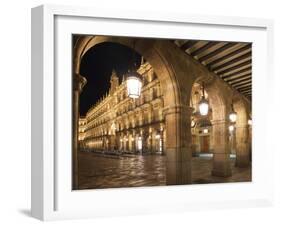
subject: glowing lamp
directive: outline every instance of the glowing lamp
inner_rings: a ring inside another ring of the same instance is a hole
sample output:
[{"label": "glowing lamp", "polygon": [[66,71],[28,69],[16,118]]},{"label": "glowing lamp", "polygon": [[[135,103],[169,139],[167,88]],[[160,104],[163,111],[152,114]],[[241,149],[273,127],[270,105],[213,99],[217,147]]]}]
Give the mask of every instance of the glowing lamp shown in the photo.
[{"label": "glowing lamp", "polygon": [[209,104],[207,100],[206,100],[204,96],[202,96],[202,98],[199,103],[199,111],[202,116],[206,116],[208,114],[209,110]]},{"label": "glowing lamp", "polygon": [[209,103],[205,97],[204,82],[202,85],[202,95],[201,99],[199,103],[199,111],[202,116],[204,116],[208,115],[209,109]]},{"label": "glowing lamp", "polygon": [[229,117],[230,121],[234,123],[235,121],[236,123],[237,117],[237,113],[234,111],[233,106],[234,105],[231,105],[232,109],[229,115]]},{"label": "glowing lamp", "polygon": [[229,131],[232,132],[233,132],[235,127],[233,126],[235,125],[230,125],[229,127]]},{"label": "glowing lamp", "polygon": [[229,114],[229,118],[231,122],[236,122],[237,118],[237,113],[236,112],[232,112]]},{"label": "glowing lamp", "polygon": [[140,97],[141,93],[142,83],[142,79],[140,74],[135,71],[131,72],[130,71],[127,75],[126,84],[127,82],[127,92],[129,97],[135,99]]}]

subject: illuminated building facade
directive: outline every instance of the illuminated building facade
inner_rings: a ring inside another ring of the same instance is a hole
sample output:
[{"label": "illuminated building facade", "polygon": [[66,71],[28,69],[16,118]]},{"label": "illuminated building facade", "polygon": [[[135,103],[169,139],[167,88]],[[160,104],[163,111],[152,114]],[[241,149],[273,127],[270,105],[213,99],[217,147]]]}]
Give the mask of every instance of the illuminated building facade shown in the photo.
[{"label": "illuminated building facade", "polygon": [[83,119],[80,118],[79,129],[80,146],[84,147],[89,150],[95,150],[99,151],[104,150],[120,152],[137,153],[142,153],[146,152],[153,153],[162,153],[164,149],[165,137],[165,131],[163,113],[163,100],[159,81],[155,73],[150,64],[146,62],[142,64],[137,72],[142,75],[143,81],[143,85],[140,98],[132,99],[127,96],[126,83],[124,78],[120,84],[115,71],[113,71],[110,81],[110,90],[104,97],[89,110]]},{"label": "illuminated building facade", "polygon": [[[79,133],[78,138],[79,142],[84,140],[85,136],[86,122],[87,124],[86,118],[80,118],[79,121],[79,131],[78,135]],[[83,142],[81,142],[80,145],[83,145]]]},{"label": "illuminated building facade", "polygon": [[[86,116],[79,119],[79,147],[86,150],[97,151],[105,151],[121,153],[159,153],[164,154],[165,150],[165,120],[163,116],[163,109],[164,105],[159,82],[155,73],[149,63],[143,63],[138,71],[142,75],[144,84],[140,98],[132,99],[127,96],[126,83],[123,78],[121,85],[115,71],[112,72],[110,88],[109,92],[87,112]],[[191,100],[190,105],[193,110],[191,124],[191,147],[193,156],[212,155],[214,147],[213,145],[214,141],[212,126],[213,116],[212,104],[207,116],[200,115],[199,110],[199,106],[202,90],[201,84],[195,83],[192,89]],[[230,154],[236,154],[236,138],[235,131],[229,131],[229,144]],[[209,96],[206,92],[206,100]]]}]

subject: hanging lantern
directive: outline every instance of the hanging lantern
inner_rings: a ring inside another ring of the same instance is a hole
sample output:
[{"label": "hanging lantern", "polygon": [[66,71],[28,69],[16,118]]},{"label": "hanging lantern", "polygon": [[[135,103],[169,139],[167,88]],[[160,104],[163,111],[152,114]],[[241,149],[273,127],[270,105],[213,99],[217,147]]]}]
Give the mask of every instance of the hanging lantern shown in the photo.
[{"label": "hanging lantern", "polygon": [[[141,93],[142,83],[142,79],[141,75],[137,72],[137,64],[135,56],[135,55],[132,51],[133,67],[131,71],[130,69],[126,76],[127,77],[126,80],[127,87],[128,97],[133,98],[135,99],[140,97]],[[133,49],[135,49],[136,40],[134,40],[133,43]]]},{"label": "hanging lantern", "polygon": [[209,109],[209,103],[207,99],[205,98],[204,85],[203,83],[202,87],[202,91],[203,93],[201,99],[199,103],[199,111],[202,116],[204,116],[208,115]]},{"label": "hanging lantern", "polygon": [[207,100],[206,101],[205,97],[202,97],[202,98],[199,103],[199,109],[200,113],[202,116],[206,116],[208,114],[209,108],[209,104]]},{"label": "hanging lantern", "polygon": [[230,125],[229,128],[229,132],[233,132],[235,128],[234,125]]},{"label": "hanging lantern", "polygon": [[131,72],[130,71],[127,75],[126,83],[127,85],[127,92],[129,97],[132,98],[139,98],[141,94],[142,83],[142,79],[140,74],[135,71]]},{"label": "hanging lantern", "polygon": [[231,104],[231,109],[232,107],[230,114],[229,113],[229,118],[232,123],[236,122],[237,118],[237,113],[234,111],[233,104]]}]

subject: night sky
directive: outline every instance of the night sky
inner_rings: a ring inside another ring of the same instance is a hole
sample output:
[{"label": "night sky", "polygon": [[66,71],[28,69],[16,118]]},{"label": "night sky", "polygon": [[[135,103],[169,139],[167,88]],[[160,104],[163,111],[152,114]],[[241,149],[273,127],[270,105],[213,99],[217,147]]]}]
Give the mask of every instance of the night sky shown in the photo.
[{"label": "night sky", "polygon": [[110,85],[110,81],[111,73],[114,68],[119,78],[119,82],[123,81],[122,80],[122,76],[127,72],[129,68],[132,68],[134,59],[139,66],[141,60],[141,56],[131,49],[125,46],[119,44],[113,43],[108,42],[108,43],[99,44],[90,49],[83,57],[81,62],[80,73],[83,76],[87,79],[87,83],[84,87],[82,92],[80,95],[80,115],[85,116],[87,112],[93,104],[97,102],[105,93],[109,91]]}]

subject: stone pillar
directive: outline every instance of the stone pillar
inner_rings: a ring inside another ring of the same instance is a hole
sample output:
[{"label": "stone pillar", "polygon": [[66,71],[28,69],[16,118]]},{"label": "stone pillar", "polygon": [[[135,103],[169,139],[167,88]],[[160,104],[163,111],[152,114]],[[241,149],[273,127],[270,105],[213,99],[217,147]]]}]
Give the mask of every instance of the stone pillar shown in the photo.
[{"label": "stone pillar", "polygon": [[236,131],[237,133],[236,126],[234,132],[232,135],[232,143],[231,146],[233,151],[234,149],[234,152],[232,153],[231,151],[231,155],[232,154],[236,154],[237,147],[236,142],[237,144],[236,137]]},{"label": "stone pillar", "polygon": [[251,163],[252,159],[252,127],[250,124],[248,128],[249,132],[249,136],[248,140],[249,144],[248,151],[249,149],[249,159]]},{"label": "stone pillar", "polygon": [[165,145],[166,161],[166,181],[167,185],[191,184],[192,180],[191,175],[191,160],[192,156],[191,145],[191,130],[190,126],[192,109],[188,106],[179,105],[165,108],[164,111],[166,127],[166,141]]},{"label": "stone pillar", "polygon": [[213,153],[214,145],[213,146],[214,141],[213,136],[213,131],[211,127],[210,136],[210,153]]},{"label": "stone pillar", "polygon": [[227,177],[232,175],[230,161],[230,156],[229,139],[228,132],[229,134],[228,126],[228,122],[224,120],[214,120],[213,122],[212,120],[213,130],[213,149],[214,147],[213,154],[213,166],[212,175],[217,176]]},{"label": "stone pillar", "polygon": [[72,181],[72,185],[73,189],[78,189],[78,162],[78,144],[79,116],[79,97],[82,90],[82,89],[86,83],[87,82],[85,78],[78,74],[74,74],[73,81],[73,113],[72,117],[73,123],[73,137],[72,158],[72,174],[73,176]]},{"label": "stone pillar", "polygon": [[249,166],[250,160],[250,155],[249,150],[250,152],[249,145],[249,130],[248,125],[237,125],[236,130],[236,164],[234,164],[238,167],[245,167]]}]

